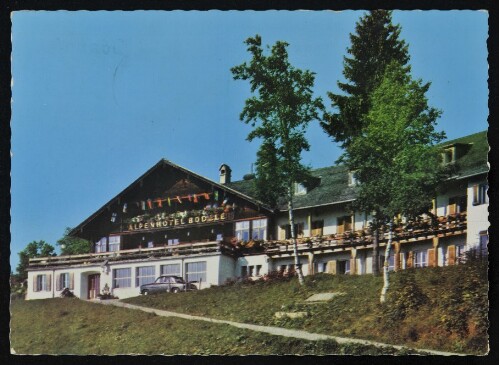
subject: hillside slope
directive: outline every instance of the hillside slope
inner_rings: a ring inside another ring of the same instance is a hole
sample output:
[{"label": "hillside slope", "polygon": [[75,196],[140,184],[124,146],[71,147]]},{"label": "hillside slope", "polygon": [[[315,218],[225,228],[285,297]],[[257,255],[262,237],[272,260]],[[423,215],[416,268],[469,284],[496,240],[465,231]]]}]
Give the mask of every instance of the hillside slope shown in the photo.
[{"label": "hillside slope", "polygon": [[[474,354],[485,354],[488,350],[487,326],[488,300],[487,294],[488,288],[486,263],[475,261],[471,263],[456,266],[406,270],[391,274],[392,283],[386,305],[379,305],[379,293],[382,286],[382,278],[369,275],[353,276],[320,274],[307,277],[305,287],[299,287],[296,278],[254,282],[246,281],[178,295],[162,294],[130,298],[126,302],[179,312],[250,323],[300,329],[325,334],[366,339],[411,347]],[[304,300],[313,294],[322,292],[338,292],[342,294],[325,303],[307,305]],[[306,312],[308,316],[301,318],[276,318],[275,312]]]}]

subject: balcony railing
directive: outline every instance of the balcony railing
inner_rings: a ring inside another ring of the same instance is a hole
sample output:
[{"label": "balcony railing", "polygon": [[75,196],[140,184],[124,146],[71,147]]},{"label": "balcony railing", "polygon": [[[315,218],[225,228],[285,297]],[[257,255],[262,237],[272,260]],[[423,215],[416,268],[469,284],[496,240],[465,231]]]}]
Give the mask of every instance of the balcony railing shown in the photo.
[{"label": "balcony railing", "polygon": [[[408,241],[415,241],[432,237],[441,237],[447,235],[462,233],[467,229],[467,216],[466,212],[462,212],[446,216],[422,219],[401,224],[396,224],[393,228],[393,240],[401,242]],[[343,247],[368,245],[373,243],[373,233],[371,229],[364,229],[362,230],[345,232],[336,234],[308,237],[297,238],[298,250],[306,250],[317,248],[338,246]],[[265,252],[269,254],[292,250],[291,239],[285,240],[277,240],[264,242],[262,245]],[[379,243],[383,244],[388,240],[389,236],[388,226],[380,228],[378,234]]]},{"label": "balcony railing", "polygon": [[[283,252],[292,251],[291,240],[281,240],[238,242],[234,238],[226,237],[224,241],[216,241],[193,243],[182,243],[175,245],[165,245],[160,247],[132,249],[107,252],[60,256],[33,258],[29,261],[29,268],[70,265],[102,263],[106,261],[116,261],[190,255],[205,254],[220,252],[235,257],[247,254],[262,253],[270,255]],[[427,239],[431,237],[463,233],[467,228],[466,211],[444,217],[427,218],[396,225],[393,229],[393,239],[400,242]],[[311,249],[334,247],[353,247],[372,244],[373,234],[369,228],[361,230],[345,232],[337,234],[298,238],[297,242],[299,251],[307,251]],[[379,232],[379,241],[381,245],[387,241],[389,233],[387,227],[380,227]]]},{"label": "balcony railing", "polygon": [[230,255],[234,255],[235,249],[232,245],[217,241],[212,241],[208,242],[181,244],[161,247],[132,249],[107,252],[72,255],[32,258],[29,261],[29,268],[53,266],[96,264],[102,263],[108,260],[109,262],[118,261],[139,259],[156,258],[175,256],[198,255],[211,253],[222,252]]}]

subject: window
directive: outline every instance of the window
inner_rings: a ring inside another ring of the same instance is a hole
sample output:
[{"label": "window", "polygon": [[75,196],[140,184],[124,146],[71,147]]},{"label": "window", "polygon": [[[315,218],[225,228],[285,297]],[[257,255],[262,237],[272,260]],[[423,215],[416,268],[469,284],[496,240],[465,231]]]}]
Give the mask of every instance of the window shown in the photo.
[{"label": "window", "polygon": [[303,184],[299,183],[295,183],[294,186],[294,195],[305,195],[307,193],[307,189],[306,188]]},{"label": "window", "polygon": [[261,271],[262,265],[256,265],[255,268],[255,275],[257,276],[261,276]]},{"label": "window", "polygon": [[460,263],[464,259],[465,245],[463,244],[459,245],[456,245],[456,263]]},{"label": "window", "polygon": [[181,269],[180,264],[164,264],[166,265],[161,265],[160,269],[161,271],[161,275],[170,275],[181,276]]},{"label": "window", "polygon": [[51,289],[51,275],[43,274],[39,275],[34,276],[34,291],[50,291]]},{"label": "window", "polygon": [[248,276],[252,277],[253,275],[254,277],[254,266],[249,266],[248,269]]},{"label": "window", "polygon": [[168,241],[167,241],[169,246],[171,245],[175,245],[179,244],[179,239],[177,238],[173,239],[168,239]]},{"label": "window", "polygon": [[248,274],[248,267],[246,266],[242,266],[241,269],[241,277],[246,277]]},{"label": "window", "polygon": [[458,213],[465,212],[467,207],[467,200],[466,196],[456,196],[458,197],[453,197],[449,198],[449,202],[447,212],[450,215]]},{"label": "window", "polygon": [[109,251],[111,252],[118,251],[120,248],[120,236],[110,236],[109,239]]},{"label": "window", "polygon": [[358,184],[356,177],[356,173],[353,171],[349,171],[348,174],[348,186],[354,186]]},{"label": "window", "polygon": [[419,267],[426,267],[427,265],[427,252],[426,250],[423,250],[419,251],[414,251],[414,256],[413,254],[414,260],[414,267],[418,268]]},{"label": "window", "polygon": [[352,227],[352,217],[350,216],[342,216],[344,217],[339,217],[337,220],[337,233],[343,233],[349,231],[351,231]]},{"label": "window", "polygon": [[316,272],[318,273],[322,273],[326,272],[326,269],[327,263],[319,262],[317,263],[316,264]]},{"label": "window", "polygon": [[257,240],[266,240],[267,224],[267,219],[260,219],[256,220],[252,220],[252,239]]},{"label": "window", "polygon": [[201,261],[199,262],[195,262],[187,263],[186,266],[186,280],[189,281],[201,281],[206,282],[206,261]]},{"label": "window", "polygon": [[[294,224],[294,228],[295,238],[299,238],[304,236],[304,224],[305,223],[302,222]],[[291,232],[290,225],[288,224],[286,225],[280,226],[281,230],[281,239],[290,239],[291,237]]]},{"label": "window", "polygon": [[235,233],[237,240],[242,241],[249,241],[250,237],[250,222],[248,221],[244,221],[240,222],[236,222],[235,229]]},{"label": "window", "polygon": [[[390,271],[394,271],[395,267],[394,262],[394,255],[395,254],[391,253],[388,260],[388,270]],[[381,269],[382,270],[384,266],[385,262],[385,256],[380,255],[380,262],[379,266]]]},{"label": "window", "polygon": [[488,185],[486,184],[478,184],[473,186],[473,205],[477,205],[488,204],[488,194],[487,196]]},{"label": "window", "polygon": [[350,260],[343,260],[338,262],[338,273],[343,274],[349,274],[350,272]]},{"label": "window", "polygon": [[70,288],[70,277],[69,273],[61,273],[60,275],[59,273],[59,278],[57,282],[57,286],[56,290],[58,290],[59,291],[64,289],[65,288]]},{"label": "window", "polygon": [[131,287],[131,268],[122,268],[120,269],[114,269],[113,272],[113,288],[126,288]]},{"label": "window", "polygon": [[453,147],[449,147],[451,148],[446,148],[442,153],[443,163],[446,164],[451,163],[455,161],[455,148]]},{"label": "window", "polygon": [[106,237],[102,237],[100,240],[95,243],[95,253],[104,252],[108,251],[107,250],[106,248],[107,244],[107,239]]},{"label": "window", "polygon": [[318,220],[316,221],[312,221],[311,226],[311,236],[322,236],[323,234],[324,220]]},{"label": "window", "polygon": [[479,243],[479,253],[480,257],[487,257],[488,253],[487,244],[488,246],[488,235],[486,231],[482,231],[484,232],[480,232]]},{"label": "window", "polygon": [[141,285],[150,283],[154,282],[155,278],[155,267],[153,266],[147,266],[145,267],[137,267],[136,270],[136,285],[137,287]]}]

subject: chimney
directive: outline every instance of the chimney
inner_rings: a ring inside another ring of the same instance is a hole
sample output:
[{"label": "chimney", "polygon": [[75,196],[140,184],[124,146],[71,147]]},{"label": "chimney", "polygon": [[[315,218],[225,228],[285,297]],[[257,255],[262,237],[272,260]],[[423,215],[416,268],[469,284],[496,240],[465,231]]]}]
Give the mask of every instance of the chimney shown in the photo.
[{"label": "chimney", "polygon": [[220,184],[226,184],[231,182],[231,170],[229,166],[225,164],[222,164],[219,169],[220,173]]}]

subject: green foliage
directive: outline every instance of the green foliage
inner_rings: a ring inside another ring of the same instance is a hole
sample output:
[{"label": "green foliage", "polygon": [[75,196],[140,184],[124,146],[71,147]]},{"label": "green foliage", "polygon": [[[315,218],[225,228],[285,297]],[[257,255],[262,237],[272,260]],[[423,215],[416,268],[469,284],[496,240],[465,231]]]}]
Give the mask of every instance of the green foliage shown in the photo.
[{"label": "green foliage", "polygon": [[411,313],[426,305],[430,300],[415,280],[415,270],[409,270],[399,273],[399,279],[392,291],[392,293],[389,299],[386,310],[386,314],[394,320],[388,323],[388,325],[394,326],[397,321],[404,319]]},{"label": "green foliage", "polygon": [[[235,284],[175,295],[163,294],[125,299],[125,302],[184,313],[242,322],[305,330],[310,332],[371,340],[393,344],[408,345],[412,347],[480,354],[487,352],[488,304],[487,291],[488,287],[486,264],[475,265],[466,263],[462,265],[419,269],[410,269],[391,273],[392,290],[388,292],[387,303],[380,307],[378,299],[383,278],[370,275],[341,275],[319,274],[305,277],[305,286],[300,286],[295,280],[285,281],[281,279]],[[466,322],[468,330],[463,337],[440,320],[444,314],[453,322],[456,310]],[[337,292],[344,293],[327,302],[318,304],[307,304],[304,300],[314,293]],[[305,311],[309,315],[300,319],[276,318],[274,313],[283,311],[290,312]],[[456,297],[461,301],[448,300],[449,293]]]},{"label": "green foliage", "polygon": [[367,122],[362,131],[361,135],[353,139],[342,156],[342,160],[356,175],[359,185],[356,206],[363,211],[375,212],[378,220],[389,221],[399,214],[409,217],[415,217],[429,210],[438,185],[445,178],[445,173],[439,162],[439,151],[433,146],[444,138],[444,132],[436,132],[434,128],[440,112],[434,108],[428,106],[426,94],[430,84],[423,84],[421,80],[413,81],[400,64],[392,63],[388,67],[380,86],[372,93],[371,108],[366,118]]},{"label": "green foliage", "polygon": [[350,34],[351,46],[346,50],[352,57],[344,56],[344,73],[347,83],[338,82],[338,86],[344,94],[328,93],[332,106],[338,110],[337,114],[326,115],[325,119],[321,124],[324,130],[338,142],[342,142],[344,147],[348,146],[351,140],[360,134],[365,125],[365,118],[371,106],[371,94],[380,84],[387,67],[391,62],[396,61],[402,66],[407,73],[410,69],[408,47],[404,40],[399,39],[401,29],[399,25],[392,25],[391,11],[381,10],[374,10],[362,17],[356,25],[355,34]]},{"label": "green foliage", "polygon": [[293,183],[304,181],[308,174],[308,170],[300,163],[302,151],[309,150],[309,144],[305,137],[305,130],[310,121],[319,119],[319,112],[324,109],[320,98],[313,98],[312,88],[314,83],[314,74],[307,70],[301,70],[292,66],[288,59],[287,42],[278,41],[271,49],[269,55],[265,55],[261,43],[261,37],[258,35],[248,38],[245,42],[252,57],[251,61],[231,68],[234,79],[249,80],[251,91],[254,95],[245,101],[245,105],[240,115],[240,119],[253,127],[247,138],[249,142],[256,138],[263,139],[257,155],[256,170],[256,184],[259,198],[272,205],[276,204],[278,197],[288,195]]},{"label": "green foliage", "polygon": [[42,240],[38,241],[33,241],[28,244],[23,250],[19,252],[19,263],[16,269],[17,275],[19,281],[23,281],[27,279],[27,274],[26,270],[29,265],[29,259],[31,258],[40,257],[55,256],[55,250],[53,246],[49,244]]},{"label": "green foliage", "polygon": [[73,228],[66,227],[63,237],[57,241],[57,245],[61,248],[61,255],[68,255],[83,254],[88,253],[92,251],[93,244],[89,241],[78,237],[71,236],[70,233]]}]

